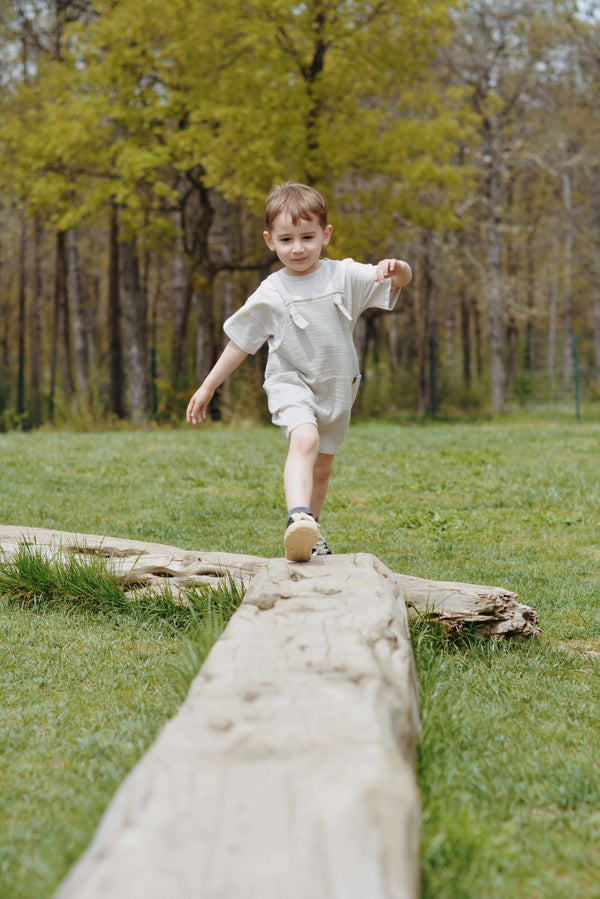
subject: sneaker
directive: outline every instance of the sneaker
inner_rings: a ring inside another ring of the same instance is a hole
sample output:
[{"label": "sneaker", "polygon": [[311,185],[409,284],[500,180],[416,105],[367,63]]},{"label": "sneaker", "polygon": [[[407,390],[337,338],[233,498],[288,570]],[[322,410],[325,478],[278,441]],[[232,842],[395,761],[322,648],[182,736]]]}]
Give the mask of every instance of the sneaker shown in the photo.
[{"label": "sneaker", "polygon": [[332,554],[331,550],[328,547],[325,540],[321,534],[319,529],[319,536],[316,545],[313,547],[312,554],[313,557],[317,556],[330,555]]},{"label": "sneaker", "polygon": [[319,536],[319,528],[312,515],[302,512],[296,512],[290,518],[284,536],[285,557],[288,561],[305,562],[311,559],[313,549],[317,543]]}]

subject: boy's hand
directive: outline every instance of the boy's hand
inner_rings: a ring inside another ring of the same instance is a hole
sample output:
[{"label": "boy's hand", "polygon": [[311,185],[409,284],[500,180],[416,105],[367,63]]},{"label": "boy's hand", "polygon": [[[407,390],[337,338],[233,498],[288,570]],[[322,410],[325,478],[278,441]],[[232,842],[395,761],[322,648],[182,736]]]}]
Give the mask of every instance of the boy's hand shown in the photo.
[{"label": "boy's hand", "polygon": [[188,423],[195,424],[203,422],[206,420],[208,406],[214,394],[214,393],[202,385],[192,396],[188,404],[186,412],[186,420]]},{"label": "boy's hand", "polygon": [[409,283],[412,278],[412,272],[410,266],[406,262],[396,259],[383,259],[376,265],[375,282],[382,283],[386,278],[391,278],[394,287],[399,288],[404,286]]}]

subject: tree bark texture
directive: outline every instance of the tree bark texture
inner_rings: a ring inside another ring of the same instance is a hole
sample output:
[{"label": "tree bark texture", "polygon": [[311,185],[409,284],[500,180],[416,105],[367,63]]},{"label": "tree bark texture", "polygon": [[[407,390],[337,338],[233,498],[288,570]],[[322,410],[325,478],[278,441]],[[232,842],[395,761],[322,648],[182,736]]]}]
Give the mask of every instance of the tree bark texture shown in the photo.
[{"label": "tree bark texture", "polygon": [[486,172],[486,179],[485,183],[487,210],[486,243],[487,267],[487,294],[491,376],[491,400],[493,409],[498,412],[503,408],[505,396],[504,321],[500,224],[501,226],[501,176],[502,150],[502,126],[500,121],[487,119],[484,124],[484,148]]},{"label": "tree bark texture", "polygon": [[36,215],[34,222],[34,268],[33,287],[31,299],[29,331],[30,335],[30,389],[31,393],[30,412],[30,422],[33,427],[40,426],[42,419],[41,392],[42,372],[42,302],[43,298],[42,277],[42,236],[43,232],[40,220]]},{"label": "tree bark texture", "polygon": [[419,718],[416,680],[405,609],[390,582],[375,570],[372,557],[339,556],[304,566],[270,559],[255,576],[243,602],[192,684],[187,700],[119,790],[89,848],[56,895],[56,899],[162,899],[167,896],[230,899],[334,899],[417,899],[419,872],[419,806],[414,767]]},{"label": "tree bark texture", "polygon": [[120,248],[123,267],[123,288],[127,342],[128,378],[131,422],[139,425],[147,422],[151,413],[151,395],[149,379],[150,371],[148,353],[147,303],[141,287],[139,263],[135,239],[123,241]]},{"label": "tree bark texture", "polygon": [[88,359],[84,303],[77,240],[77,235],[74,229],[70,229],[67,233],[67,248],[69,292],[71,304],[71,320],[72,324],[75,372],[75,379],[79,404],[81,408],[86,408],[89,400],[88,391],[88,376],[87,371]]},{"label": "tree bark texture", "polygon": [[112,203],[109,237],[109,273],[108,296],[109,361],[110,377],[110,411],[119,418],[124,418],[124,407],[123,402],[124,390],[123,359],[121,329],[121,311],[119,261],[119,216],[117,204]]},{"label": "tree bark texture", "polygon": [[[151,587],[161,593],[167,584],[175,598],[188,587],[204,584],[217,584],[222,577],[247,585],[254,575],[272,561],[262,557],[240,554],[189,551],[181,548],[147,542],[18,526],[0,525],[0,548],[8,555],[23,541],[53,556],[62,552],[100,555],[106,559],[117,580],[125,585],[134,598],[136,589]],[[447,635],[464,631],[483,637],[502,638],[536,636],[540,632],[537,614],[534,609],[519,602],[517,594],[502,587],[429,580],[392,571],[379,560],[375,560],[376,570],[393,583],[406,604],[411,618],[438,621]],[[348,554],[352,558],[369,554]]]},{"label": "tree bark texture", "polygon": [[19,278],[18,301],[17,340],[17,393],[16,412],[22,423],[25,412],[25,344],[26,322],[26,268],[27,234],[24,220],[21,225],[19,248]]},{"label": "tree bark texture", "polygon": [[566,169],[561,173],[562,195],[564,206],[564,268],[564,304],[563,327],[563,386],[568,387],[572,386],[574,374],[573,366],[572,343],[574,316],[573,269],[574,221],[571,173]]}]

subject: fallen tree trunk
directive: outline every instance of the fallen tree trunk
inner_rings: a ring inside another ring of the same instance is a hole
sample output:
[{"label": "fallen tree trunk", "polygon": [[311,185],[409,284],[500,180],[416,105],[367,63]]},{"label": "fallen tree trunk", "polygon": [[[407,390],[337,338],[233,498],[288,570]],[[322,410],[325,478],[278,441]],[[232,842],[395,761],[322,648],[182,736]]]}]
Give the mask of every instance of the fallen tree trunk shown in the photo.
[{"label": "fallen tree trunk", "polygon": [[[0,548],[8,556],[15,552],[21,544],[27,543],[53,555],[60,553],[96,554],[105,558],[116,577],[130,591],[145,585],[161,591],[167,582],[175,598],[190,585],[215,584],[225,576],[247,586],[254,575],[271,561],[257,556],[227,553],[194,552],[171,546],[126,539],[14,526],[0,526]],[[500,639],[521,636],[535,636],[540,632],[537,613],[530,607],[519,602],[517,594],[501,587],[429,580],[393,572],[377,559],[378,571],[393,583],[399,595],[407,605],[409,617],[439,621],[445,633],[450,634],[465,630],[478,636]],[[348,558],[361,558],[367,554],[351,554]]]},{"label": "fallen tree trunk", "polygon": [[335,899],[417,899],[419,876],[419,805],[414,766],[419,719],[416,681],[406,613],[392,582],[378,572],[374,557],[339,556],[310,566],[270,559],[255,576],[243,602],[205,662],[182,707],[117,792],[91,844],[56,894],[56,899],[158,899],[171,895],[183,899]]},{"label": "fallen tree trunk", "polygon": [[159,544],[37,529],[0,526],[0,548],[8,559],[27,545],[51,556],[99,554],[132,597],[141,586],[162,590],[166,583],[184,602],[186,587],[232,578],[248,587],[242,603],[196,677],[183,706],[119,788],[91,844],[57,892],[55,899],[158,899],[172,895],[182,899],[303,899],[345,897],[351,899],[417,899],[419,877],[419,806],[414,765],[419,722],[417,690],[407,613],[439,620],[448,631],[468,626],[477,633],[498,637],[538,633],[536,612],[518,603],[515,594],[502,588],[430,581],[393,572],[374,556],[363,553],[321,557],[304,564],[226,553],[197,553]]}]

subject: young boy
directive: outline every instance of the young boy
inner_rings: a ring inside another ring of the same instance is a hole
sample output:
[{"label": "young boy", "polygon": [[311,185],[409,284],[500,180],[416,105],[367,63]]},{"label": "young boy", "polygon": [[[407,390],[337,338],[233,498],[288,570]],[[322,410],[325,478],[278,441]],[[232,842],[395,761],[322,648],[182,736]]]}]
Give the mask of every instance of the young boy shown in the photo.
[{"label": "young boy", "polygon": [[265,204],[265,241],[284,267],[267,278],[238,311],[224,322],[224,330],[230,339],[218,361],[188,404],[186,418],[192,425],[204,421],[214,392],[249,354],[254,354],[268,340],[268,356],[264,384],[273,423],[281,427],[290,443],[284,470],[284,487],[289,519],[284,535],[285,557],[292,561],[308,561],[312,555],[331,554],[319,531],[318,520],[325,498],[334,459],[346,435],[360,379],[352,332],[361,313],[368,308],[393,309],[400,290],[413,278],[409,264],[398,259],[382,259],[376,266],[360,264],[350,259],[334,261],[321,257],[322,248],[330,242],[332,227],[327,220],[327,205],[319,192],[303,184],[289,182],[270,191]]}]

